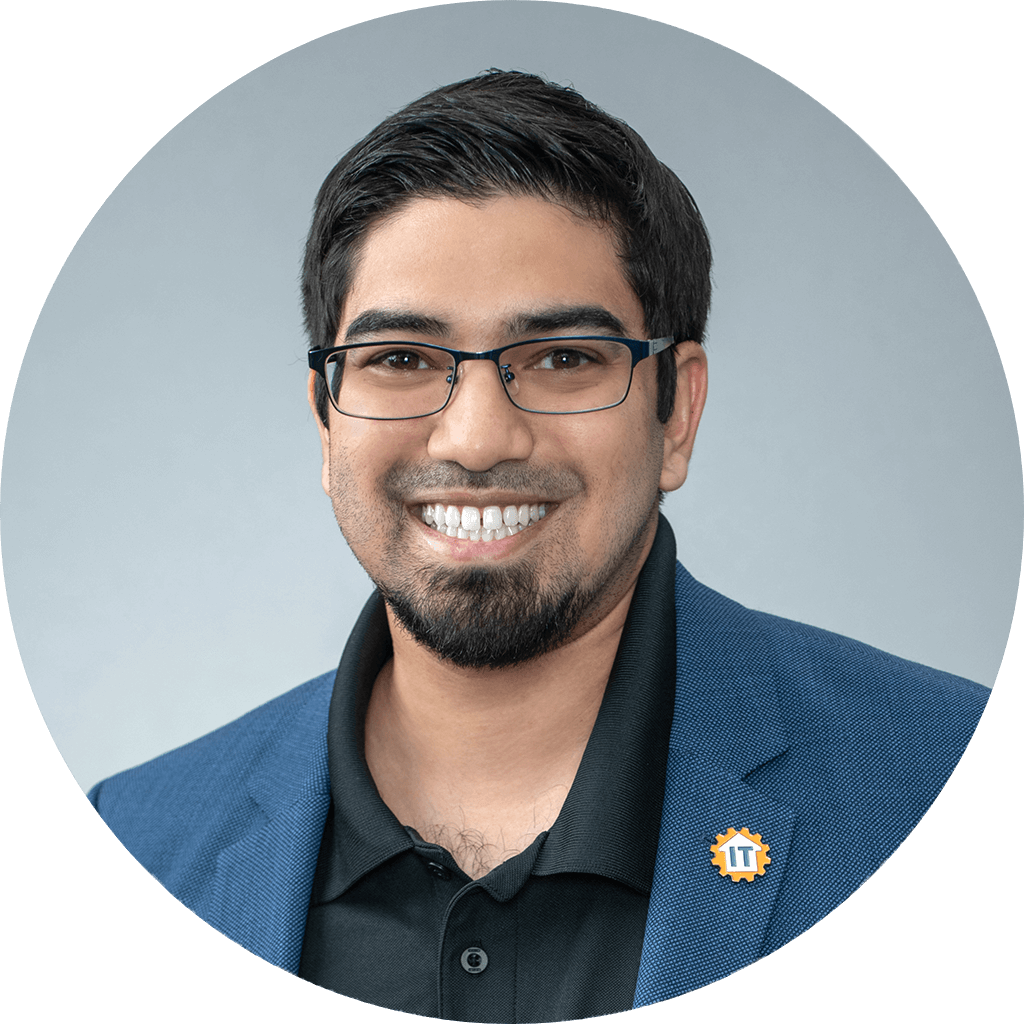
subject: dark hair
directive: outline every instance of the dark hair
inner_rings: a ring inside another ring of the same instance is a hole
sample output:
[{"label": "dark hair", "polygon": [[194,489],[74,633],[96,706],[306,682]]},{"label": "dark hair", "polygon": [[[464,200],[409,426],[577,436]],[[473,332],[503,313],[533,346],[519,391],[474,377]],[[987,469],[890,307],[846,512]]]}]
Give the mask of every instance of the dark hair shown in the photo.
[{"label": "dark hair", "polygon": [[[636,132],[574,91],[530,74],[495,70],[433,91],[384,120],[341,158],[323,183],[317,197],[303,264],[302,287],[305,321],[312,349],[334,345],[359,246],[375,222],[415,197],[444,197],[479,200],[503,194],[536,196],[561,203],[582,214],[611,224],[617,232],[624,272],[642,307],[648,337],[668,336],[702,343],[710,299],[711,249],[703,220],[685,185],[652,152]],[[658,418],[666,422],[674,406],[676,378],[672,349],[658,355]],[[316,397],[320,418],[327,422],[327,394],[322,377],[318,377]]]}]

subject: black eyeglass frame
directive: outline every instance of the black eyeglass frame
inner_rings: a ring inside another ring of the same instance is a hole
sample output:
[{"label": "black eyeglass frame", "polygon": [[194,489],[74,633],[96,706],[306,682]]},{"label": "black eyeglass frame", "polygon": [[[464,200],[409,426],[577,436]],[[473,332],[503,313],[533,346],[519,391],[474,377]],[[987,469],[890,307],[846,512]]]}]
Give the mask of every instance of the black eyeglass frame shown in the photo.
[{"label": "black eyeglass frame", "polygon": [[[677,342],[672,336],[648,340],[642,340],[606,335],[588,335],[584,336],[559,336],[527,339],[497,348],[480,352],[459,350],[424,342],[394,341],[365,342],[309,350],[307,356],[309,368],[321,376],[326,387],[329,400],[339,414],[355,418],[379,421],[392,421],[414,419],[437,414],[445,409],[454,392],[460,364],[467,361],[486,360],[493,362],[506,395],[515,407],[523,411],[540,415],[573,415],[610,409],[622,404],[628,396],[635,367],[642,360],[666,350]],[[519,405],[508,392],[506,377],[499,356],[513,349],[542,342],[558,342],[611,341],[624,344],[631,353],[630,373],[623,395],[617,402],[587,409],[555,411],[527,409]],[[390,344],[429,349],[446,352],[453,359],[448,394],[443,404],[432,412],[400,417],[374,417],[345,412],[338,407],[331,392],[326,370],[327,359],[333,354],[358,349],[379,347]]]}]

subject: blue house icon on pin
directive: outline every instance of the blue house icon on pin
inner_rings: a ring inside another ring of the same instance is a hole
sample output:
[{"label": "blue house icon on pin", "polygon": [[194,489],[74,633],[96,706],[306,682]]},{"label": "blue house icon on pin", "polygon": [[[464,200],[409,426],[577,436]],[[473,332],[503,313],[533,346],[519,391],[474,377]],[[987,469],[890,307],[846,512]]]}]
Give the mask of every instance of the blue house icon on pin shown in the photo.
[{"label": "blue house icon on pin", "polygon": [[731,872],[735,870],[744,872],[757,869],[757,862],[756,853],[763,848],[758,844],[741,835],[736,835],[720,848],[726,851],[727,866],[726,870]]}]

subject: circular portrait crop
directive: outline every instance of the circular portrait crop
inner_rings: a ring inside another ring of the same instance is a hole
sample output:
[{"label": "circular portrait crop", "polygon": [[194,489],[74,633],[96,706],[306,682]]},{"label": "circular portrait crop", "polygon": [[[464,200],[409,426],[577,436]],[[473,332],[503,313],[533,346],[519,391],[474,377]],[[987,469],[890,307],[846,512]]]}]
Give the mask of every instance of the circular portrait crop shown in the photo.
[{"label": "circular portrait crop", "polygon": [[898,850],[950,778],[980,719],[1006,647],[1021,569],[1021,456],[1007,381],[978,300],[941,233],[894,172],[848,127],[798,88],[740,54],[682,30],[619,12],[566,4],[464,3],[405,12],[316,38],[245,75],[187,116],[136,164],[91,220],[47,297],[17,380],[3,457],[3,569],[18,649],[50,734],[104,829],[187,910],[247,953],[305,982],[331,1013],[338,994],[380,1008],[451,1020],[543,1022],[595,1017],[687,996],[781,951],[851,897]]}]

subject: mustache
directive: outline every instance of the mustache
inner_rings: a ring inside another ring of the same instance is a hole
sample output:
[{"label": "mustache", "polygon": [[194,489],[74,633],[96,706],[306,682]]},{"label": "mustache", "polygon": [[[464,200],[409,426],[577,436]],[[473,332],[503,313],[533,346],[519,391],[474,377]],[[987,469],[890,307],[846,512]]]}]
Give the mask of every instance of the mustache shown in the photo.
[{"label": "mustache", "polygon": [[402,501],[426,491],[465,490],[496,490],[542,494],[551,500],[559,500],[569,495],[582,492],[586,489],[583,477],[573,469],[532,466],[512,461],[499,463],[489,469],[480,471],[469,470],[455,462],[396,463],[380,477],[381,490],[390,500]]}]

